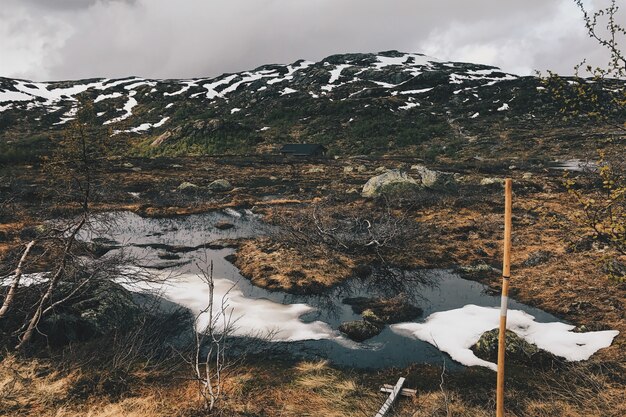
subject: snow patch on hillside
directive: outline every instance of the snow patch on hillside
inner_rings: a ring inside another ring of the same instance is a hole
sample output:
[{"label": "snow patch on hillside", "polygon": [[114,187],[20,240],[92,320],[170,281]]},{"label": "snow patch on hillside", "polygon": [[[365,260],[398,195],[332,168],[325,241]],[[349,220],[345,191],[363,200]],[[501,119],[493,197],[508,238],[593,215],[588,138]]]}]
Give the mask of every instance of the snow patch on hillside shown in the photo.
[{"label": "snow patch on hillside", "polygon": [[97,103],[107,99],[117,98],[122,96],[122,94],[118,92],[116,92],[109,94],[99,95],[93,102],[93,103]]},{"label": "snow patch on hillside", "polygon": [[297,92],[297,90],[287,87],[281,91],[280,94],[282,96],[292,94]]},{"label": "snow patch on hillside", "polygon": [[104,122],[103,125],[107,125],[112,123],[116,123],[124,120],[132,116],[132,110],[138,103],[134,96],[137,92],[134,90],[130,92],[128,99],[123,108],[125,112],[123,115],[110,120]]},{"label": "snow patch on hillside", "polygon": [[333,70],[330,70],[330,78],[328,82],[328,84],[332,84],[339,79],[342,71],[346,68],[348,68],[352,66],[348,64],[341,64],[336,66]]}]

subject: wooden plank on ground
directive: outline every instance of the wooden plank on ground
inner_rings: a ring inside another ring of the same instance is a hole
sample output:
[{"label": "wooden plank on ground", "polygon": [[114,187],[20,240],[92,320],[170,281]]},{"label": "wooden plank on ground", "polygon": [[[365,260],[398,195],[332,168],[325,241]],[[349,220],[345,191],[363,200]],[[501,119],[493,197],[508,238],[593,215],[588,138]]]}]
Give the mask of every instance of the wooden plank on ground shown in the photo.
[{"label": "wooden plank on ground", "polygon": [[395,401],[397,397],[400,392],[405,381],[405,377],[400,377],[390,393],[387,399],[378,412],[374,417],[384,417],[391,407]]},{"label": "wooden plank on ground", "polygon": [[[408,397],[413,397],[417,395],[417,390],[405,388],[401,388],[400,395]],[[380,389],[381,392],[389,393],[393,391],[394,386],[389,384],[384,384]]]}]

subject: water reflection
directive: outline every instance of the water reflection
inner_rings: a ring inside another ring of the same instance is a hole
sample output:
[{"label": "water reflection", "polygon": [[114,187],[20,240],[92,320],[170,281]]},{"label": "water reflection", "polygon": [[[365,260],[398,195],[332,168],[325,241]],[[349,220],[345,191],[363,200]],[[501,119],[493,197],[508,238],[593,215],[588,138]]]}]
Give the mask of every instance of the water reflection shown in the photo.
[{"label": "water reflection", "polygon": [[[292,340],[285,344],[293,355],[307,358],[316,357],[327,358],[339,365],[370,368],[401,366],[414,362],[441,361],[441,352],[428,343],[408,338],[393,332],[387,327],[378,335],[361,344],[348,341],[336,330],[341,322],[361,319],[343,300],[349,297],[388,298],[401,295],[412,304],[422,308],[425,313],[415,321],[421,321],[433,312],[459,308],[469,304],[484,306],[499,306],[499,297],[486,294],[484,285],[462,279],[450,270],[422,270],[408,271],[391,268],[372,269],[364,278],[352,278],[322,295],[295,295],[282,292],[271,292],[253,285],[224,257],[234,253],[234,249],[227,247],[230,240],[267,234],[271,229],[251,213],[229,211],[162,219],[149,219],[127,212],[111,213],[103,218],[101,231],[83,233],[82,239],[93,241],[97,237],[102,245],[112,245],[112,254],[123,249],[133,256],[140,265],[161,269],[166,274],[169,288],[163,295],[170,300],[197,311],[206,299],[206,291],[201,280],[194,276],[200,272],[198,261],[206,255],[208,260],[213,262],[216,287],[234,287],[232,303],[241,315],[240,323],[247,329],[269,329],[273,326],[280,326],[279,340]],[[509,308],[523,310],[535,316],[538,321],[557,321],[554,316],[511,300]],[[226,222],[232,224],[233,228],[223,229],[215,227]]]}]

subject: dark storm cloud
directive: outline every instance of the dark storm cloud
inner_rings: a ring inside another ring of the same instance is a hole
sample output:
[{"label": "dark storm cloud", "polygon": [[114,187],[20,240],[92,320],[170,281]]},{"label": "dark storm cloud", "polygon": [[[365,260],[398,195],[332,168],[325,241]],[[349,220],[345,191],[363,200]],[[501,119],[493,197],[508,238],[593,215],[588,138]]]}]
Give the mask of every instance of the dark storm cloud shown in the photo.
[{"label": "dark storm cloud", "polygon": [[447,60],[471,61],[497,65],[508,71],[522,73],[548,69],[571,73],[573,66],[584,57],[594,57],[597,49],[586,37],[581,17],[572,0],[529,0],[522,2],[477,0],[470,2],[462,0],[432,1],[397,0],[190,0],[80,1],[7,0],[8,6],[0,10],[0,52],[9,59],[0,61],[0,75],[41,79],[61,79],[99,76],[118,77],[132,75],[161,78],[199,77],[249,69],[265,63],[289,63],[301,58],[316,60],[335,53],[354,52],[372,52],[391,49],[425,53]]}]

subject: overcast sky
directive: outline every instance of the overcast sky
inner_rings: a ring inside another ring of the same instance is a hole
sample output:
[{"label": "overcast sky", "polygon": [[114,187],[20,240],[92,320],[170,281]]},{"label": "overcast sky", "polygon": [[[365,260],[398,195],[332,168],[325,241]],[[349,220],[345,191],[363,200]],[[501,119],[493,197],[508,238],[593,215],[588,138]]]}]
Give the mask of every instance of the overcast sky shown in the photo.
[{"label": "overcast sky", "polygon": [[[572,0],[285,0],[2,0],[0,11],[0,76],[42,80],[54,80],[99,77],[122,77],[134,75],[152,78],[184,78],[214,76],[229,72],[251,69],[266,63],[290,63],[298,59],[318,60],[331,54],[349,52],[373,52],[394,49],[406,52],[420,52],[446,60],[473,62],[496,65],[509,72],[525,75],[535,70],[554,70],[561,73],[572,73],[572,67],[585,57],[602,64],[597,46],[586,36],[581,14]],[[605,0],[586,0],[589,5]]]}]

